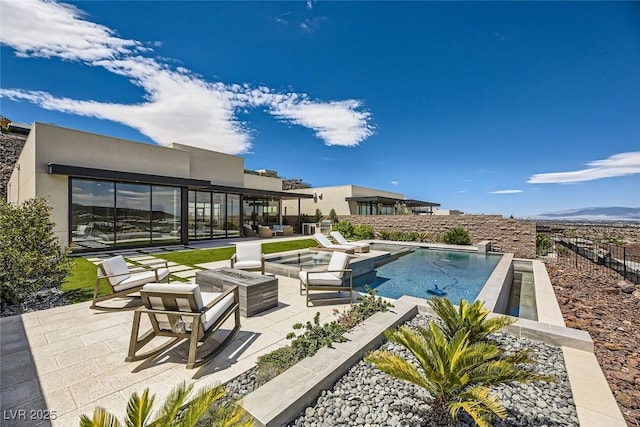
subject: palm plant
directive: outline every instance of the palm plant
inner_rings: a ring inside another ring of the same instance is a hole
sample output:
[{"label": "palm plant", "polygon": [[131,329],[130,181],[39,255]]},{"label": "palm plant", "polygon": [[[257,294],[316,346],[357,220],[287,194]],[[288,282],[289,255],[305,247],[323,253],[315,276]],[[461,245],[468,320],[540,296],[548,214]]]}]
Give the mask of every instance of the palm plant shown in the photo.
[{"label": "palm plant", "polygon": [[206,425],[225,426],[252,426],[253,424],[248,415],[241,406],[236,403],[225,403],[221,400],[226,392],[225,388],[221,385],[211,388],[204,388],[183,408],[188,397],[192,392],[193,384],[187,387],[184,382],[172,390],[159,411],[155,421],[149,421],[154,401],[156,395],[149,396],[149,388],[145,389],[141,396],[134,392],[128,401],[126,419],[123,425],[116,417],[101,407],[95,409],[91,418],[85,415],[80,416],[80,427],[143,427],[149,426],[158,427],[192,427],[204,420]]},{"label": "palm plant", "polygon": [[433,398],[431,405],[431,421],[438,426],[453,426],[460,410],[467,412],[480,427],[490,426],[491,415],[495,415],[502,419],[506,416],[506,409],[490,391],[491,386],[514,381],[527,383],[535,380],[556,381],[553,377],[541,375],[521,366],[521,364],[535,364],[528,351],[522,351],[507,355],[496,344],[489,342],[469,342],[469,332],[460,330],[450,340],[438,324],[431,322],[428,329],[418,327],[418,333],[405,326],[395,330],[387,330],[384,335],[388,340],[405,347],[415,355],[421,370],[402,357],[385,350],[377,350],[367,355],[364,359],[382,371],[396,378],[413,383],[425,389]]},{"label": "palm plant", "polygon": [[449,299],[435,297],[430,299],[428,303],[444,324],[442,329],[448,339],[452,339],[459,331],[468,332],[468,340],[472,343],[485,340],[487,336],[515,322],[515,319],[505,316],[498,316],[491,318],[487,318],[491,311],[484,308],[484,302],[480,301],[476,301],[472,304],[465,300],[461,299],[457,310]]}]

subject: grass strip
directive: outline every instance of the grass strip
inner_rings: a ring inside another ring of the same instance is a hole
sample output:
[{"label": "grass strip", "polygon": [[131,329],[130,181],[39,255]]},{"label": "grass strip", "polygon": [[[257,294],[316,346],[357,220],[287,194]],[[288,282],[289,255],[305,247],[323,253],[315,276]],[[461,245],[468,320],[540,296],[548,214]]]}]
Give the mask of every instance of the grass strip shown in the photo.
[{"label": "grass strip", "polygon": [[[235,247],[222,247],[224,248],[196,249],[184,251],[154,254],[156,257],[183,265],[194,267],[198,264],[224,260],[229,260],[235,252]],[[308,248],[317,246],[317,242],[313,239],[306,239],[302,240],[296,240],[267,243],[262,244],[263,253],[267,254]]]}]

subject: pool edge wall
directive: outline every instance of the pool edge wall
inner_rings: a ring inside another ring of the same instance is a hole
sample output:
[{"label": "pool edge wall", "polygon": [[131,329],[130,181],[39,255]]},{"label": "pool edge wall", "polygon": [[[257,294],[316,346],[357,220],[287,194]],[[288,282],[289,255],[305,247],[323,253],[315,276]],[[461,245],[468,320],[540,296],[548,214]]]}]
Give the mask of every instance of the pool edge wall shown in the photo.
[{"label": "pool edge wall", "polygon": [[514,255],[509,253],[505,253],[494,269],[476,298],[476,300],[484,301],[486,309],[492,312],[500,313],[504,313],[507,309],[509,302],[509,295],[513,279],[513,262]]}]

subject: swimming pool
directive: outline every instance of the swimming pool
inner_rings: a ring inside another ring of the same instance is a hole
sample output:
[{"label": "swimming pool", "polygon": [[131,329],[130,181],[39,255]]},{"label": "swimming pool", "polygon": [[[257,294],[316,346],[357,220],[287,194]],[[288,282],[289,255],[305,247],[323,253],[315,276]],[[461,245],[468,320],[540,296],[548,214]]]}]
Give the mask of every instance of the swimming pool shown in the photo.
[{"label": "swimming pool", "polygon": [[377,268],[377,274],[375,280],[365,283],[357,280],[354,284],[354,289],[363,293],[366,283],[372,288],[378,289],[378,295],[396,299],[404,295],[409,295],[421,298],[429,298],[434,297],[426,291],[435,286],[446,291],[446,297],[456,304],[461,299],[474,301],[487,280],[500,260],[501,255],[419,248]]}]

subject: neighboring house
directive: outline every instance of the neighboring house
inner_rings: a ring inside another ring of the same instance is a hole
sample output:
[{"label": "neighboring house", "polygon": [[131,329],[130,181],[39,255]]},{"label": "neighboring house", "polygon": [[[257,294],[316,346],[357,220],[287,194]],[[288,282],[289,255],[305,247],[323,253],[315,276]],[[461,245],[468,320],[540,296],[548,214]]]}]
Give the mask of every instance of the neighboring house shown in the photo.
[{"label": "neighboring house", "polygon": [[312,199],[314,195],[283,191],[281,178],[244,173],[244,158],[175,143],[165,146],[140,143],[36,122],[30,132],[10,178],[7,191],[9,202],[21,202],[37,196],[47,197],[52,206],[52,219],[55,223],[54,233],[67,245],[73,245],[76,251],[103,250],[115,248],[183,244],[200,239],[236,237],[243,235],[243,224],[248,223],[252,226],[282,224],[281,202],[290,200],[297,206],[299,199]]},{"label": "neighboring house", "polygon": [[[318,208],[327,217],[331,209],[335,209],[337,215],[390,215],[395,214],[395,206],[398,202],[403,203],[415,214],[422,213],[431,214],[434,207],[441,206],[437,203],[407,199],[400,193],[386,191],[354,185],[340,185],[342,186],[317,187],[293,190],[292,192],[314,195],[312,199],[300,199],[300,213],[313,216]],[[283,215],[298,215],[298,208],[297,201],[283,201]]]}]

